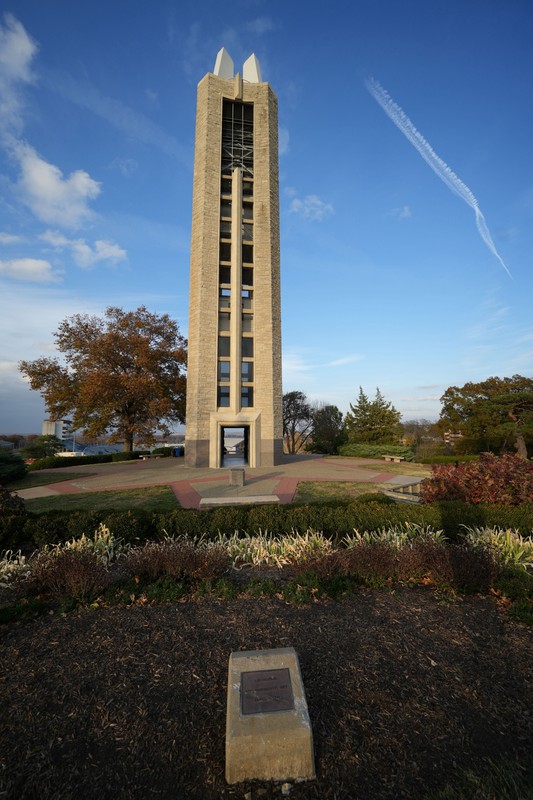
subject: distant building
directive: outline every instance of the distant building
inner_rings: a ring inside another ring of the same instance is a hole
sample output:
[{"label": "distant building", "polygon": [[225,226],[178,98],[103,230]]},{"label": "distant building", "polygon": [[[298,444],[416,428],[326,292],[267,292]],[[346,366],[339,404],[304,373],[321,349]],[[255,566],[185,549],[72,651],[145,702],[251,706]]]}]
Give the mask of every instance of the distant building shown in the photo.
[{"label": "distant building", "polygon": [[259,64],[254,54],[245,61],[242,74],[234,74],[234,64],[224,47],[218,54],[213,74],[207,74],[198,85],[193,195],[185,460],[189,467],[224,467],[226,431],[237,428],[243,431],[244,462],[251,467],[279,464],[283,454],[282,425],[279,215],[278,141],[277,98],[268,83],[262,81]]},{"label": "distant building", "polygon": [[463,434],[450,431],[446,431],[443,435],[444,440],[446,444],[451,447],[454,447],[457,442],[463,438]]},{"label": "distant building", "polygon": [[13,450],[15,446],[13,442],[5,441],[7,440],[0,439],[0,449],[7,450]]},{"label": "distant building", "polygon": [[50,435],[54,436],[63,442],[70,436],[70,422],[67,420],[44,420],[42,424],[42,435]]}]

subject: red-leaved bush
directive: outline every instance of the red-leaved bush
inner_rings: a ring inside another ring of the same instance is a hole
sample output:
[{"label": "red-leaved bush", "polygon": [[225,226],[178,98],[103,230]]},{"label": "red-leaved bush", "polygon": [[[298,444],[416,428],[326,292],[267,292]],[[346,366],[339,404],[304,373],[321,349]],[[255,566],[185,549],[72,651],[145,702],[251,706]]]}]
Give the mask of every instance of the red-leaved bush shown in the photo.
[{"label": "red-leaved bush", "polygon": [[511,453],[496,456],[484,452],[476,462],[461,463],[457,465],[437,465],[432,468],[432,477],[423,481],[421,485],[421,498],[423,502],[431,502],[443,500],[459,500],[471,503],[491,503],[503,505],[517,505],[524,503],[533,502],[533,463]]}]

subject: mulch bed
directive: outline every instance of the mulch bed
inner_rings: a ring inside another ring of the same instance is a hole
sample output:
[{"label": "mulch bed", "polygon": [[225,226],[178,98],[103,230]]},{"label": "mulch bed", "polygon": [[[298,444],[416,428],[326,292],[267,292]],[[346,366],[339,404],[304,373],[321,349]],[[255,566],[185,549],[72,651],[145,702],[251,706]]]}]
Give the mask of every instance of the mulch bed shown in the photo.
[{"label": "mulch bed", "polygon": [[430,590],[419,587],[382,591],[363,590],[350,600],[297,607],[276,599],[203,600],[163,605],[103,608],[41,618],[28,624],[5,626],[0,639],[2,666],[0,685],[0,797],[66,800],[172,798],[176,799],[281,798],[281,784],[258,783],[229,786],[224,781],[227,664],[230,651],[294,646],[298,653],[312,722],[317,772],[317,781],[292,785],[291,798],[421,799],[447,784],[461,769],[471,768],[482,774],[485,760],[530,762],[533,743],[533,638],[531,629],[511,621],[491,598],[468,598],[447,602]]}]

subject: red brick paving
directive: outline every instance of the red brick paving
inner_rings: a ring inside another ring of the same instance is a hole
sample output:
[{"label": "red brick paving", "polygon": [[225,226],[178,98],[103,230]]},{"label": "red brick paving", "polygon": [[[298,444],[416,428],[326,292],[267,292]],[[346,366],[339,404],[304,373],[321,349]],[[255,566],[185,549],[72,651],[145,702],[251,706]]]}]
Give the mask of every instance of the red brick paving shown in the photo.
[{"label": "red brick paving", "polygon": [[283,477],[278,483],[275,489],[274,493],[278,496],[280,503],[291,503],[297,488],[299,482],[298,478]]},{"label": "red brick paving", "polygon": [[170,483],[169,485],[181,506],[183,508],[191,508],[198,509],[199,507],[201,497],[191,485],[190,481],[183,480],[178,482]]}]

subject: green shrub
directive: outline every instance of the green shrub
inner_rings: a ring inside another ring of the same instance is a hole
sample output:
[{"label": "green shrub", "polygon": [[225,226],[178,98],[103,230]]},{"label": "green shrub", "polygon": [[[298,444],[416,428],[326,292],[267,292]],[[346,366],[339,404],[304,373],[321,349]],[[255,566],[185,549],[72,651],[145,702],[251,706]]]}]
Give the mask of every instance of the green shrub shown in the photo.
[{"label": "green shrub", "polygon": [[17,549],[27,543],[36,545],[60,543],[79,536],[92,534],[103,521],[116,537],[131,543],[162,539],[167,535],[171,537],[187,536],[192,539],[201,536],[216,542],[219,534],[245,536],[267,531],[279,534],[295,532],[304,533],[311,529],[333,540],[341,538],[355,529],[362,531],[377,531],[384,527],[393,527],[408,523],[443,530],[447,537],[454,539],[463,534],[465,525],[471,528],[496,527],[513,529],[524,537],[532,534],[533,504],[524,504],[516,506],[501,506],[493,504],[471,504],[459,501],[443,501],[436,503],[410,505],[391,502],[378,496],[377,500],[367,497],[349,502],[327,501],[312,504],[222,508],[210,510],[179,509],[159,514],[138,510],[123,512],[102,511],[96,512],[47,512],[39,515],[29,514],[23,524],[13,518],[0,518],[0,546]]},{"label": "green shrub", "polygon": [[371,503],[375,503],[383,505],[395,505],[396,501],[391,497],[381,492],[368,492],[360,495],[355,498],[353,502],[358,505],[363,504]]},{"label": "green shrub", "polygon": [[270,531],[274,533],[281,533],[285,531],[284,522],[285,507],[281,505],[259,505],[250,507],[248,511],[246,520],[243,520],[242,530],[258,532],[261,531]]},{"label": "green shrub", "polygon": [[68,516],[59,512],[50,512],[40,515],[29,515],[24,526],[24,533],[27,539],[33,542],[40,547],[47,545],[49,546],[63,543],[68,540],[70,533],[68,527]]},{"label": "green shrub", "polygon": [[339,454],[343,456],[370,458],[380,458],[386,455],[392,455],[402,457],[407,461],[414,461],[415,457],[414,453],[408,446],[393,444],[366,444],[348,443],[339,447]]},{"label": "green shrub", "polygon": [[231,506],[225,507],[221,507],[215,508],[208,512],[206,533],[207,532],[214,536],[220,532],[227,533],[225,532],[245,531],[248,523],[248,516],[253,507]]},{"label": "green shrub", "polygon": [[518,600],[533,599],[533,575],[529,574],[524,570],[520,568],[512,567],[514,568],[506,568],[497,579],[494,584],[494,589],[498,591],[503,595],[514,601]]},{"label": "green shrub", "polygon": [[479,460],[479,454],[475,455],[470,454],[464,455],[456,454],[458,455],[437,455],[426,457],[419,459],[419,463],[424,464],[436,465],[461,463]]},{"label": "green shrub", "polygon": [[10,549],[13,550],[23,549],[25,552],[29,549],[34,549],[34,541],[31,534],[26,533],[25,529],[27,517],[19,515],[2,515],[0,518],[0,552]]},{"label": "green shrub", "polygon": [[213,597],[224,600],[232,600],[236,598],[239,592],[237,586],[228,578],[219,578],[215,580],[209,579],[202,579],[197,586],[195,593],[196,597]]},{"label": "green shrub", "polygon": [[125,542],[131,544],[136,544],[159,538],[157,534],[156,519],[156,515],[151,512],[139,509],[129,511],[113,512],[101,512],[101,522],[106,525],[114,536],[121,539]]},{"label": "green shrub", "polygon": [[104,518],[106,511],[71,511],[65,514],[65,518],[66,540],[79,538],[83,535],[90,536],[98,529]]},{"label": "green shrub", "polygon": [[172,602],[180,599],[186,594],[187,590],[186,584],[182,581],[176,580],[173,576],[166,575],[147,585],[144,589],[144,593],[149,600],[160,602]]},{"label": "green shrub", "polygon": [[310,603],[313,599],[313,590],[315,587],[307,585],[306,584],[313,581],[314,577],[311,573],[306,576],[300,576],[300,578],[291,580],[286,583],[282,590],[283,598],[286,602],[293,603],[297,605],[305,605]]},{"label": "green shrub", "polygon": [[263,596],[272,597],[277,593],[278,589],[275,581],[270,578],[260,579],[254,578],[249,581],[246,587],[246,591],[251,597],[256,599]]},{"label": "green shrub", "polygon": [[28,471],[37,471],[43,469],[50,469],[60,467],[76,466],[101,463],[109,463],[113,460],[111,454],[76,456],[68,457],[52,456],[36,460],[28,466]]},{"label": "green shrub", "polygon": [[171,457],[173,452],[174,447],[168,446],[163,446],[152,449],[152,455],[159,455],[163,457]]},{"label": "green shrub", "polygon": [[533,601],[526,599],[521,599],[514,602],[509,610],[509,616],[518,621],[529,625],[533,625]]},{"label": "green shrub", "polygon": [[207,533],[209,526],[208,521],[210,512],[205,510],[185,509],[176,509],[168,513],[159,515],[156,522],[157,532],[157,538],[162,538],[166,535],[170,537],[186,536],[193,537]]},{"label": "green shrub", "polygon": [[24,516],[26,513],[25,503],[23,499],[12,492],[3,486],[0,485],[0,516]]},{"label": "green shrub", "polygon": [[24,477],[27,473],[28,467],[20,456],[11,452],[0,449],[0,485],[4,485],[12,483]]},{"label": "green shrub", "polygon": [[143,450],[137,451],[124,451],[111,454],[111,462],[118,462],[137,460],[140,456],[149,454],[149,451]]}]

